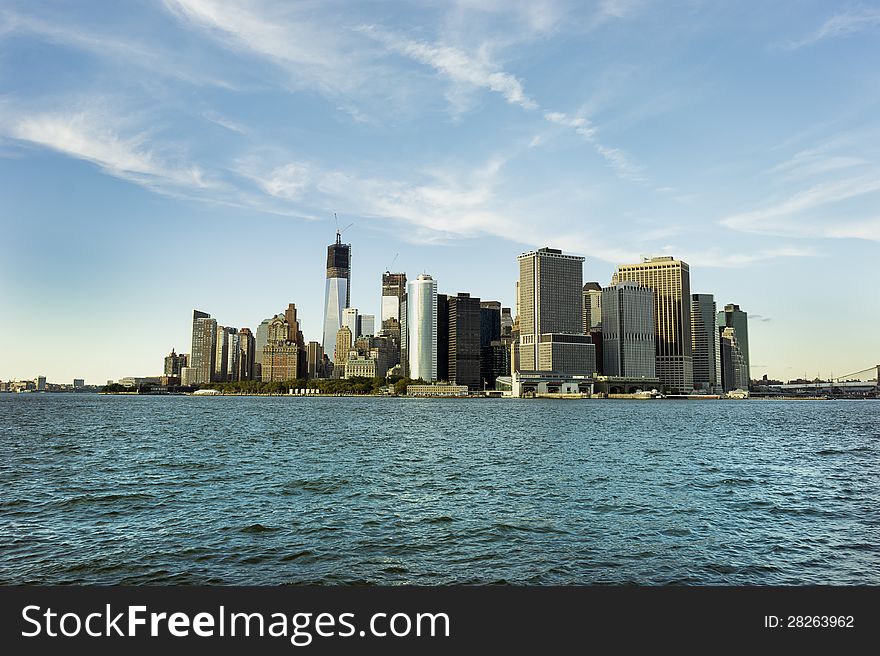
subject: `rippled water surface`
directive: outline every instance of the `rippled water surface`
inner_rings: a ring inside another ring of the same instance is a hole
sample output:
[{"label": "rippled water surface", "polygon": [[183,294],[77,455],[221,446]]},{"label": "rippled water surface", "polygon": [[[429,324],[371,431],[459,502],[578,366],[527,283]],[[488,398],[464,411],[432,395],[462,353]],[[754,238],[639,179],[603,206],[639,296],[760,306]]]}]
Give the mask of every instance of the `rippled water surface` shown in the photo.
[{"label": "rippled water surface", "polygon": [[880,402],[440,400],[376,398],[156,397],[43,394],[0,395],[0,583],[206,583],[239,584],[326,583],[436,584],[467,583],[562,584],[623,583],[656,584],[880,584]]}]

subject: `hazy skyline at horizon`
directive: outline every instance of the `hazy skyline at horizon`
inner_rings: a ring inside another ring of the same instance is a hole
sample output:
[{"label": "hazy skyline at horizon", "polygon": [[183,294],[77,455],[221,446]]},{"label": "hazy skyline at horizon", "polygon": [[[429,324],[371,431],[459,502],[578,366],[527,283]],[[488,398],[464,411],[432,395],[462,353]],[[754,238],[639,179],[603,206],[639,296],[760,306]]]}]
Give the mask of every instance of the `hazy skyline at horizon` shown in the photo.
[{"label": "hazy skyline at horizon", "polygon": [[751,375],[785,379],[846,374],[880,362],[876,336],[880,307],[871,301],[880,251],[880,47],[880,3],[778,2],[770,6],[641,0],[421,3],[290,3],[250,0],[230,5],[212,0],[143,0],[109,9],[100,2],[34,4],[12,0],[0,10],[0,254],[6,270],[0,285],[0,379],[105,380],[159,374],[165,354],[190,351],[191,312],[197,307],[226,325],[251,328],[295,302],[307,341],[321,341],[326,248],[335,238],[334,211],[352,249],[351,304],[364,314],[380,315],[381,272],[431,273],[442,293],[465,292],[512,307],[519,254],[545,245],[585,257],[584,280],[608,285],[616,265],[640,261],[641,255],[671,255],[690,264],[692,293],[714,293],[718,308],[733,302],[749,313]]}]

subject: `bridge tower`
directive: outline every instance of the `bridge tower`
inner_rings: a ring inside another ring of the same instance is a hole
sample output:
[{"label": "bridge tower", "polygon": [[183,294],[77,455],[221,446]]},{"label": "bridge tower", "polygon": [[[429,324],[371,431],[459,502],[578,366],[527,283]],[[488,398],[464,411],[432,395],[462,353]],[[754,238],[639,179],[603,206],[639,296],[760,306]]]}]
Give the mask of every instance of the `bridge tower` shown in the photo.
[{"label": "bridge tower", "polygon": [[875,385],[879,391],[880,389],[880,364],[876,365],[876,374]]}]

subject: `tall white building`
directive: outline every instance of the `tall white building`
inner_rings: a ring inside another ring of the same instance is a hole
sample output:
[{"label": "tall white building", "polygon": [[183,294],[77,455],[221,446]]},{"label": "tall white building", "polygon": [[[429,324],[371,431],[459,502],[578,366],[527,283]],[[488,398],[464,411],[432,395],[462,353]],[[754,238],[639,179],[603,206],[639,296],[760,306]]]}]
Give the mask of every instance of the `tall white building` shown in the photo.
[{"label": "tall white building", "polygon": [[324,352],[329,355],[335,353],[337,332],[342,325],[343,311],[350,303],[350,262],[351,248],[350,244],[342,244],[340,231],[337,231],[336,242],[328,247],[326,279],[323,339],[322,345]]},{"label": "tall white building", "polygon": [[602,316],[602,338],[604,374],[609,376],[631,378],[656,379],[654,315],[653,305],[654,295],[653,290],[631,282],[622,282],[603,289],[601,294]]},{"label": "tall white building", "polygon": [[654,290],[654,318],[656,365],[657,375],[666,391],[675,394],[690,393],[693,388],[690,281],[688,264],[672,257],[647,258],[639,264],[619,265],[612,278],[612,285],[626,281],[631,281]]},{"label": "tall white building", "polygon": [[357,338],[360,334],[358,328],[358,309],[348,307],[343,309],[342,318],[342,325],[349,328],[353,340]]},{"label": "tall white building", "polygon": [[416,379],[420,378],[428,382],[437,381],[438,365],[438,308],[437,283],[430,275],[420,274],[417,279],[408,283],[405,312],[401,313],[401,332],[405,347],[409,378]]}]

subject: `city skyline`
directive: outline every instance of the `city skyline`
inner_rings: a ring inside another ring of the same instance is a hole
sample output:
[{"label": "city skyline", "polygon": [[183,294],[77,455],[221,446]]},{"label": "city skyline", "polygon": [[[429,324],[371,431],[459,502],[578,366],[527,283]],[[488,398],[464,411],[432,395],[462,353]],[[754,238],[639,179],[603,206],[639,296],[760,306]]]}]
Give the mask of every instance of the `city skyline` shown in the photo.
[{"label": "city skyline", "polygon": [[[735,303],[748,313],[751,377],[826,377],[863,369],[878,359],[874,334],[880,308],[864,301],[863,281],[873,282],[880,230],[875,208],[880,186],[877,71],[880,8],[783,2],[767,7],[671,5],[653,2],[523,3],[462,2],[420,7],[333,4],[303,8],[257,0],[225,7],[209,0],[172,0],[113,8],[87,2],[68,7],[11,1],[1,10],[0,193],[3,203],[0,255],[7,272],[0,284],[0,340],[9,345],[0,361],[0,379],[85,380],[89,383],[159,373],[164,355],[189,351],[192,309],[203,309],[221,325],[258,329],[260,322],[295,301],[306,340],[321,342],[327,246],[335,237],[334,211],[353,250],[349,306],[381,318],[381,272],[431,273],[443,294],[465,293],[515,308],[516,255],[548,245],[587,258],[582,280],[608,285],[616,268],[650,255],[675,257],[691,264],[691,294],[713,294],[718,310]],[[820,297],[823,315],[847,326],[848,339],[818,350],[807,319]],[[65,316],[63,333],[47,316]]]}]

